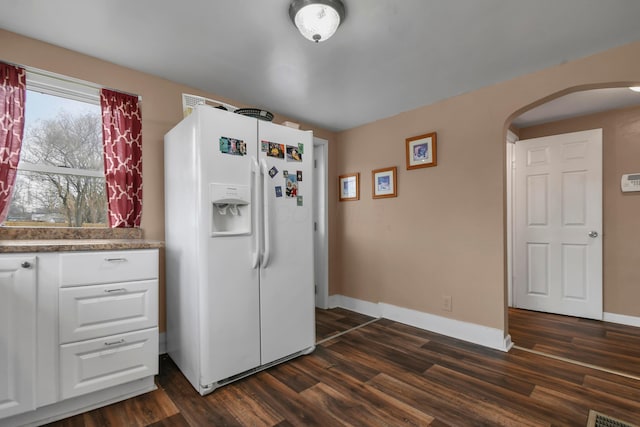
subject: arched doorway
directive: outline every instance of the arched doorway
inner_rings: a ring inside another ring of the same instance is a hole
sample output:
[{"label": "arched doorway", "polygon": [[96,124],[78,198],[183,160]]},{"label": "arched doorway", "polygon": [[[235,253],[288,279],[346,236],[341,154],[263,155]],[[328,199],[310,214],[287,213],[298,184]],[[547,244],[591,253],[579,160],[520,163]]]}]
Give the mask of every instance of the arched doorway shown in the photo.
[{"label": "arched doorway", "polygon": [[[631,326],[640,327],[640,318],[635,308],[626,303],[635,291],[630,284],[638,273],[633,257],[628,254],[631,245],[640,238],[640,224],[635,218],[640,207],[640,193],[622,193],[620,185],[622,175],[634,172],[640,151],[640,96],[624,87],[583,90],[575,89],[556,94],[553,100],[546,99],[515,113],[509,123],[514,136],[521,140],[597,128],[603,128],[603,202],[604,224],[603,231],[604,255],[603,260],[604,322],[595,323],[577,318],[555,318],[551,315],[533,312],[520,312],[508,307],[508,329],[515,345],[598,366],[611,363],[603,368],[623,371],[628,374],[639,375],[640,370],[607,358],[598,358],[596,348],[613,348],[615,343],[600,338],[616,335],[619,339],[626,334],[638,334],[639,329],[625,329]],[[584,337],[574,333],[580,328],[585,328],[598,337]],[[509,306],[516,305],[510,293]],[[512,237],[511,230],[507,229],[508,243]],[[526,330],[540,334],[525,335]],[[507,170],[507,188],[511,171]],[[513,258],[511,254],[507,264],[511,265]]]}]

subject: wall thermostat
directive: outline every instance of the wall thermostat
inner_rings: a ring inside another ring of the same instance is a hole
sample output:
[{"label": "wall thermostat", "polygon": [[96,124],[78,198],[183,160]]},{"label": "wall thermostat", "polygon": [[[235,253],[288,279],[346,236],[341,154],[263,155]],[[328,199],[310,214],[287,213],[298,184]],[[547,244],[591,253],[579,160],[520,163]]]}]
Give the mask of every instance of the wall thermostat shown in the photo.
[{"label": "wall thermostat", "polygon": [[640,191],[640,173],[634,173],[632,174],[626,174],[622,175],[621,182],[621,188],[622,192],[636,192]]}]

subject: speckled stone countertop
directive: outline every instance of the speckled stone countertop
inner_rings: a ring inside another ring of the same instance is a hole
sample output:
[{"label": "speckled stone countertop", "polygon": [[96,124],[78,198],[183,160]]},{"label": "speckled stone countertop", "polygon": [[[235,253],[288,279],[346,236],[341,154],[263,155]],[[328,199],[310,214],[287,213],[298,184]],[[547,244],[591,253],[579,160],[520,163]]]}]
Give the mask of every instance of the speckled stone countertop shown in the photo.
[{"label": "speckled stone countertop", "polygon": [[72,251],[96,251],[161,248],[165,245],[162,241],[147,240],[143,238],[143,233],[141,229],[76,228],[63,228],[35,227],[31,228],[13,227],[0,227],[0,253],[49,252]]}]

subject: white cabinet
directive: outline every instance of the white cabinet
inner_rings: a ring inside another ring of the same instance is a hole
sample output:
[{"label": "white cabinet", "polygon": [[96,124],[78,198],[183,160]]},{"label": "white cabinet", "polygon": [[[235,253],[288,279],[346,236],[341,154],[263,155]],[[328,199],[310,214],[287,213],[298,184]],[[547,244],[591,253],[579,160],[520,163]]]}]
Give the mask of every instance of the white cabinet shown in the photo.
[{"label": "white cabinet", "polygon": [[152,375],[158,374],[158,331],[154,328],[145,330],[110,336],[105,338],[81,341],[77,343],[62,345],[60,350],[61,372],[61,394],[64,399],[84,394]]},{"label": "white cabinet", "polygon": [[36,258],[31,256],[9,256],[0,258],[0,418],[6,417],[35,409],[36,399]]},{"label": "white cabinet", "polygon": [[61,288],[59,292],[59,332],[61,344],[137,330],[156,327],[158,316],[158,284],[156,280],[148,280],[66,288]]},{"label": "white cabinet", "polygon": [[46,422],[155,389],[153,376],[158,373],[158,249],[136,249],[132,250],[12,254],[0,255],[0,427]]},{"label": "white cabinet", "polygon": [[81,252],[65,253],[60,254],[60,287],[77,286],[84,286],[94,284],[150,279],[158,279],[158,261],[157,250],[128,250],[122,251]]},{"label": "white cabinet", "polygon": [[67,253],[60,255],[59,323],[60,361],[60,386],[61,398],[66,399],[158,373],[158,254],[156,250]]}]

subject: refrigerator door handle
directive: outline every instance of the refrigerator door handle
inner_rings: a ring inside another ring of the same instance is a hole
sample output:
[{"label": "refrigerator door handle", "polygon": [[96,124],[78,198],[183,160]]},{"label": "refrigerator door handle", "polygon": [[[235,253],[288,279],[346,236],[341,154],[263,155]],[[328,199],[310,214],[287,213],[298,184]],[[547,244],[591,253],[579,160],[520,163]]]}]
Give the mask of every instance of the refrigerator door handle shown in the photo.
[{"label": "refrigerator door handle", "polygon": [[262,257],[261,267],[266,268],[269,262],[271,253],[270,246],[270,229],[269,224],[270,220],[269,209],[269,194],[268,189],[269,183],[266,177],[268,174],[267,164],[264,158],[261,161],[263,180],[263,190],[262,194],[263,204],[263,224],[264,246],[264,250]]},{"label": "refrigerator door handle", "polygon": [[252,269],[256,269],[259,263],[260,247],[260,222],[259,215],[260,209],[258,208],[260,201],[260,178],[261,174],[259,164],[255,157],[252,157],[251,173],[252,177],[254,201],[253,216],[254,240],[254,249],[251,260]]}]

